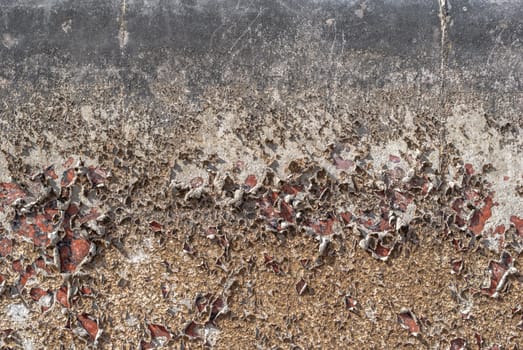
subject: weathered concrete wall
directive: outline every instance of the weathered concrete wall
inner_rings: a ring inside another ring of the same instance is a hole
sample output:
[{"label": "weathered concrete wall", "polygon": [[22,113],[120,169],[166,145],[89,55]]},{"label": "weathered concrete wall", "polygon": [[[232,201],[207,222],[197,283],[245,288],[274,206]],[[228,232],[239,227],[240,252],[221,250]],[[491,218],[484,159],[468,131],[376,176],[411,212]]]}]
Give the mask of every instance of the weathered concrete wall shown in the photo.
[{"label": "weathered concrete wall", "polygon": [[[204,341],[222,348],[236,343],[238,348],[288,346],[332,348],[342,343],[354,349],[371,343],[376,348],[391,348],[404,343],[442,349],[460,337],[471,342],[475,333],[485,335],[488,344],[514,344],[520,318],[515,302],[523,290],[520,281],[502,302],[475,298],[474,287],[490,297],[502,292],[479,284],[484,270],[506,250],[514,261],[497,263],[512,280],[518,280],[521,248],[514,237],[523,235],[523,154],[523,7],[520,0],[380,0],[250,0],[110,0],[3,0],[0,4],[0,163],[2,238],[14,244],[11,252],[0,255],[6,283],[0,304],[7,316],[0,327],[19,329],[14,342],[38,345],[47,340],[53,344],[77,342],[79,331],[43,329],[41,334],[16,324],[21,297],[31,315],[40,315],[20,281],[19,271],[10,271],[14,262],[61,250],[72,242],[67,232],[48,246],[31,246],[35,239],[20,232],[21,221],[46,201],[66,201],[59,184],[49,180],[46,198],[21,207],[17,201],[35,194],[29,177],[53,164],[58,175],[72,166],[66,159],[83,160],[76,168],[75,182],[61,182],[64,189],[92,185],[90,205],[106,215],[96,219],[106,237],[101,240],[87,217],[80,225],[85,238],[100,251],[87,266],[87,275],[69,274],[57,260],[53,285],[46,280],[57,301],[59,287],[89,285],[99,293],[95,299],[78,292],[60,318],[52,312],[46,316],[59,327],[76,322],[89,329],[84,313],[94,316],[104,336],[86,338],[107,349],[113,344],[135,347],[144,339],[156,344],[165,330],[171,344],[193,340],[184,325],[199,324],[192,303],[197,293],[221,293],[231,312],[218,322],[206,319]],[[210,226],[220,226],[232,247],[223,248],[228,267],[201,269],[222,259],[209,253],[188,254],[188,244],[212,252],[202,232]],[[410,338],[397,329],[396,318],[412,317],[401,309],[405,307],[419,315],[423,335]],[[387,255],[369,246],[370,240],[387,231],[395,241]],[[351,294],[364,303],[356,321],[339,315],[352,308],[341,296]],[[251,302],[252,282],[268,286],[258,289],[266,310],[242,308]],[[265,255],[280,256],[286,273],[267,277],[265,269],[277,269],[272,260],[261,263]],[[112,175],[103,189],[92,179],[99,166]],[[302,202],[285,213],[289,185]],[[302,257],[318,254],[318,247],[320,251],[313,268],[296,267]],[[295,280],[306,281],[314,293],[295,293]],[[257,216],[267,220],[277,239],[267,238]],[[441,290],[441,302],[430,303],[434,284]],[[287,306],[273,298],[280,286]],[[404,284],[404,276],[418,276],[418,283]],[[301,332],[302,322],[322,331]],[[373,227],[366,225],[371,216],[384,221]],[[458,261],[465,262],[465,273],[454,269]],[[334,223],[334,233],[324,234],[324,226]],[[409,197],[409,205],[397,198],[396,192]],[[167,261],[167,272],[160,274],[158,266]],[[167,284],[173,293],[160,298]],[[452,250],[463,242],[470,250]],[[272,203],[267,193],[282,197]],[[456,276],[448,277],[450,263]],[[286,243],[287,226],[293,233]],[[245,333],[237,330],[246,321]],[[164,324],[168,330],[150,326]]]}]

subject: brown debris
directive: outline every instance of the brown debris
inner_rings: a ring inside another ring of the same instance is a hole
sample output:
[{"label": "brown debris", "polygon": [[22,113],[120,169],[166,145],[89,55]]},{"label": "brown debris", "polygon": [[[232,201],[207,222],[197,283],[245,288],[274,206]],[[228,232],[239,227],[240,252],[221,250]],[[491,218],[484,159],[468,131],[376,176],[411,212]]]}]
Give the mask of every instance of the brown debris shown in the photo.
[{"label": "brown debris", "polygon": [[295,287],[296,291],[300,296],[304,294],[307,291],[308,287],[308,286],[304,279],[302,278],[296,283]]}]

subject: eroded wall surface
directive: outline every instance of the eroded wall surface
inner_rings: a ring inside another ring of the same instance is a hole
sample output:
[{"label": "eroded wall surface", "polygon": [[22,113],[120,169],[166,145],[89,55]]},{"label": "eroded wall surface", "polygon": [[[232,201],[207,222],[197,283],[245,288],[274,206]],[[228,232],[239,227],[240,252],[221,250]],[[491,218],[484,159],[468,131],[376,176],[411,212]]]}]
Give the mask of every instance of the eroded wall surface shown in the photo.
[{"label": "eroded wall surface", "polygon": [[345,348],[518,349],[523,333],[521,254],[523,247],[523,91],[523,8],[518,0],[439,1],[273,0],[234,1],[182,0],[67,1],[63,0],[4,0],[0,5],[0,313],[0,345],[7,348],[233,348],[286,349]]}]

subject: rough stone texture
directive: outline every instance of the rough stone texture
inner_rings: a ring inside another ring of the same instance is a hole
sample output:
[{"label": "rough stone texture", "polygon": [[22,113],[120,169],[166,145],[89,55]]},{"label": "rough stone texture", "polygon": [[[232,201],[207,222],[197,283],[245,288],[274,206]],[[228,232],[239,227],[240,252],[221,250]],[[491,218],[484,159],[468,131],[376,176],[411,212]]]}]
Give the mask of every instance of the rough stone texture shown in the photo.
[{"label": "rough stone texture", "polygon": [[[400,348],[458,349],[463,339],[471,348],[494,349],[494,344],[516,349],[523,334],[521,256],[523,233],[523,89],[523,8],[518,0],[445,1],[267,0],[242,1],[178,0],[67,1],[63,0],[3,0],[0,5],[0,205],[0,313],[0,345],[26,349],[70,347],[131,348],[154,346],[197,348]],[[78,174],[72,187],[86,195],[76,203],[105,213],[102,219],[81,213],[72,233],[59,226],[57,240],[44,248],[18,226],[54,212],[61,218],[75,199],[47,173],[32,178],[52,164],[59,178],[67,168]],[[74,267],[66,268],[52,256],[68,245],[83,258],[89,243],[97,247],[89,261],[69,260]],[[87,170],[97,168],[111,174],[100,188]],[[38,270],[37,259],[48,256],[49,272]],[[393,250],[371,246],[374,239]],[[70,289],[68,298],[59,293],[61,286]],[[23,287],[22,276],[32,276]]]}]

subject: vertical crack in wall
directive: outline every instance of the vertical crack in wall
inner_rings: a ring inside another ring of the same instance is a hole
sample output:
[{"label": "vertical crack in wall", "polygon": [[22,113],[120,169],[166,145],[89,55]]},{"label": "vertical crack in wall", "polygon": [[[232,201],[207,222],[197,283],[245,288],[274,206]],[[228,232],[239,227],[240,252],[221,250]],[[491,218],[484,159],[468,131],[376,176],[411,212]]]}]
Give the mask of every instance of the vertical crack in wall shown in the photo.
[{"label": "vertical crack in wall", "polygon": [[439,93],[440,103],[440,148],[440,174],[442,183],[445,183],[446,174],[448,170],[448,161],[447,140],[446,121],[448,114],[448,92],[446,86],[448,78],[448,65],[450,46],[448,35],[448,27],[450,19],[450,15],[449,10],[450,8],[448,0],[438,0],[441,38],[440,45],[440,89]]},{"label": "vertical crack in wall", "polygon": [[448,31],[448,27],[450,18],[449,7],[449,2],[446,0],[438,0],[439,4],[439,9],[440,29],[441,33],[440,50],[440,97],[442,101],[442,106],[445,107],[446,103],[446,83],[448,64],[450,45],[449,47]]},{"label": "vertical crack in wall", "polygon": [[126,29],[126,22],[125,18],[126,12],[126,0],[122,0],[121,5],[121,14],[119,20],[119,31],[118,36],[120,49],[123,50],[127,44],[128,42],[129,34]]}]

